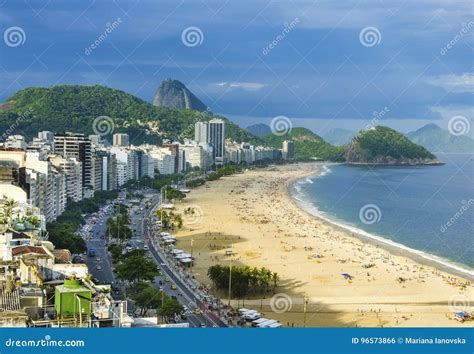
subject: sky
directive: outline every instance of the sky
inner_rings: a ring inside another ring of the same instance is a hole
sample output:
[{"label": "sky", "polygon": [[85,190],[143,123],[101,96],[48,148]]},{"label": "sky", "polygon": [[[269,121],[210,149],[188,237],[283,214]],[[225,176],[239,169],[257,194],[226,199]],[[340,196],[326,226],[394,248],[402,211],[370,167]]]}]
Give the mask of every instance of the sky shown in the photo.
[{"label": "sky", "polygon": [[473,64],[474,32],[473,4],[469,1],[428,0],[410,1],[376,0],[372,1],[248,0],[226,0],[160,1],[140,0],[118,1],[62,1],[0,0],[0,30],[4,37],[0,45],[0,102],[19,90],[31,86],[47,86],[61,84],[99,84],[122,90],[151,102],[161,81],[168,78],[179,79],[215,112],[231,118],[243,126],[261,122],[267,123],[277,116],[286,116],[297,126],[305,126],[321,134],[335,127],[359,130],[376,116],[381,125],[388,125],[403,131],[410,131],[432,121],[445,128],[452,117],[463,116],[470,124],[473,118],[474,74]]}]

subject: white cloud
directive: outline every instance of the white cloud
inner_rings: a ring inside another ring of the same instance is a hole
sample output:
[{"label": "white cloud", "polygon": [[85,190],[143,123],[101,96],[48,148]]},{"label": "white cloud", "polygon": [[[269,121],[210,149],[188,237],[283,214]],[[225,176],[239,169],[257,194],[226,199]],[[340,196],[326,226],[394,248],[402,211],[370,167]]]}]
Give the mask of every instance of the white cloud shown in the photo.
[{"label": "white cloud", "polygon": [[428,79],[428,83],[434,86],[441,87],[448,92],[461,93],[467,92],[474,93],[474,73],[464,73],[460,75],[451,74],[432,77]]},{"label": "white cloud", "polygon": [[213,84],[220,87],[224,87],[230,89],[240,89],[248,91],[257,91],[267,86],[266,84],[255,82],[220,82]]}]

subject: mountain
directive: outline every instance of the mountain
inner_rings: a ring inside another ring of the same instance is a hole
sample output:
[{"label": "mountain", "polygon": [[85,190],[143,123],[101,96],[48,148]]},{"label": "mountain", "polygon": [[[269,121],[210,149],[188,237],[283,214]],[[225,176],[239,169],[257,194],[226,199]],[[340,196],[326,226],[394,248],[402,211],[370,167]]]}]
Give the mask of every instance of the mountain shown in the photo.
[{"label": "mountain", "polygon": [[349,130],[340,128],[336,128],[327,132],[323,137],[326,141],[332,144],[337,146],[341,146],[348,145],[356,134],[356,132]]},{"label": "mountain", "polygon": [[[77,85],[61,85],[49,87],[32,87],[20,90],[0,105],[0,131],[12,134],[21,134],[30,139],[42,130],[49,130],[55,132],[71,131],[87,134],[95,134],[97,130],[108,134],[103,136],[110,139],[112,133],[129,133],[132,144],[151,143],[160,143],[163,138],[174,139],[190,138],[194,136],[194,124],[198,121],[205,121],[214,117],[191,109],[174,109],[155,106],[132,95],[122,91],[98,85],[89,86]],[[246,141],[257,144],[260,140],[249,132],[239,127],[223,117],[217,117],[226,121],[226,129],[228,136],[238,142]],[[104,127],[100,125],[101,121],[106,123]]]},{"label": "mountain", "polygon": [[304,128],[300,128],[293,128],[287,133],[283,135],[271,134],[266,135],[260,138],[270,146],[277,148],[281,148],[284,140],[291,140],[294,142],[295,150],[295,158],[299,160],[319,160],[340,161],[344,161],[344,148],[334,146],[326,142],[320,137],[308,129]]},{"label": "mountain", "polygon": [[415,131],[405,134],[409,139],[418,144],[433,152],[452,153],[474,153],[474,140],[465,135],[456,136],[441,128],[437,125],[432,123],[424,126]]},{"label": "mountain", "polygon": [[246,129],[254,135],[258,137],[263,137],[261,136],[267,135],[271,133],[271,128],[267,125],[262,123],[258,123],[247,127]]},{"label": "mountain", "polygon": [[181,82],[177,80],[168,79],[161,83],[155,95],[153,102],[154,106],[179,109],[192,109],[201,112],[210,112],[210,109],[198,98]]},{"label": "mountain", "polygon": [[441,162],[431,153],[423,147],[412,142],[406,137],[400,133],[388,127],[377,126],[367,130],[361,131],[351,142],[346,151],[345,157],[348,164],[372,164],[395,165],[441,164]]}]

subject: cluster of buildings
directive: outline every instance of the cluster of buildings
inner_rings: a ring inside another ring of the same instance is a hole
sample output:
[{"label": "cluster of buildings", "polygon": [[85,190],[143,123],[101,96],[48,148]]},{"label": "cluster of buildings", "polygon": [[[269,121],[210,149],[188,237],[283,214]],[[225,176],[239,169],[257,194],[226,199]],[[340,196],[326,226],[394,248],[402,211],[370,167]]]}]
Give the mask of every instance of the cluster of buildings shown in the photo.
[{"label": "cluster of buildings", "polygon": [[96,285],[89,279],[87,265],[72,262],[70,250],[58,249],[49,241],[46,226],[64,212],[68,201],[79,201],[93,196],[95,192],[119,189],[128,181],[148,177],[152,178],[197,169],[207,170],[212,167],[232,163],[252,164],[259,161],[293,158],[294,150],[292,142],[285,142],[281,150],[244,143],[237,143],[226,138],[226,128],[224,120],[214,119],[207,122],[196,122],[194,140],[188,139],[181,142],[164,141],[161,146],[147,144],[135,146],[131,143],[128,135],[121,133],[114,134],[111,144],[98,135],[86,135],[72,132],[58,133],[42,130],[30,142],[20,135],[9,135],[0,146],[0,327],[47,326],[128,326],[134,321],[127,316],[126,302],[116,301],[110,296],[110,285]]},{"label": "cluster of buildings", "polygon": [[134,321],[127,314],[126,302],[115,300],[111,297],[110,285],[95,285],[88,277],[88,269],[86,264],[72,262],[70,250],[58,249],[47,239],[45,219],[38,208],[26,203],[15,202],[10,199],[0,198],[0,209],[2,213],[0,220],[0,327],[42,327],[129,326]]},{"label": "cluster of buildings", "polygon": [[293,142],[285,141],[281,149],[276,149],[244,143],[236,143],[226,138],[226,128],[224,120],[214,119],[207,122],[196,122],[194,140],[186,139],[182,142],[166,141],[160,146],[146,144],[137,146],[132,145],[127,134],[119,133],[113,135],[112,145],[98,135],[88,135],[68,132],[55,134],[49,131],[41,131],[28,143],[22,135],[9,135],[0,148],[0,196],[6,196],[23,203],[28,203],[40,209],[48,222],[55,220],[65,209],[67,200],[78,201],[93,196],[95,191],[115,190],[130,180],[135,180],[145,177],[154,178],[159,175],[167,175],[197,169],[208,169],[215,165],[222,165],[230,162],[252,164],[257,162],[281,159],[292,159],[294,154]]}]

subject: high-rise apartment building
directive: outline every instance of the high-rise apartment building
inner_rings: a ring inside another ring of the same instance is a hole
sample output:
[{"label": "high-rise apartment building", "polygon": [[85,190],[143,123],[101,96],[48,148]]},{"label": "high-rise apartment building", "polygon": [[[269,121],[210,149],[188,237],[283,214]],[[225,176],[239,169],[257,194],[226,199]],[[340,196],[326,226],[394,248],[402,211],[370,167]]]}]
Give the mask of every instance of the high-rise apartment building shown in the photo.
[{"label": "high-rise apartment building", "polygon": [[124,133],[117,133],[113,135],[113,145],[116,146],[129,146],[129,135]]},{"label": "high-rise apartment building", "polygon": [[214,150],[214,161],[216,165],[221,165],[225,163],[225,124],[223,120],[219,119],[214,119],[209,122],[209,143],[213,146]]},{"label": "high-rise apartment building", "polygon": [[54,153],[67,158],[75,158],[82,163],[82,174],[84,194],[86,194],[86,189],[93,189],[92,172],[92,164],[91,143],[88,137],[85,137],[84,134],[79,134],[67,132],[65,133],[56,134],[54,138]]}]

